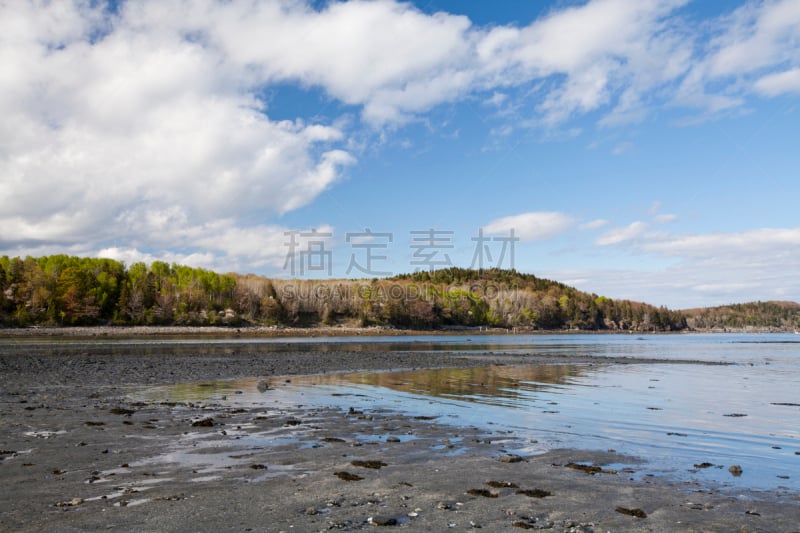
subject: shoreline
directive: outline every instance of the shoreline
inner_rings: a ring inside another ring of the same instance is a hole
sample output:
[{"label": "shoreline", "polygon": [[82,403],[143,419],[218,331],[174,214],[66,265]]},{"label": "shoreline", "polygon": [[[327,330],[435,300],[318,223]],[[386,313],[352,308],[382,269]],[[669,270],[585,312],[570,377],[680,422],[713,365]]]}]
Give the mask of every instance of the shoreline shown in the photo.
[{"label": "shoreline", "polygon": [[469,327],[465,326],[419,330],[377,326],[369,327],[321,326],[316,327],[253,326],[69,326],[31,326],[27,327],[0,327],[0,339],[20,337],[81,337],[90,338],[103,337],[118,338],[156,336],[184,336],[211,337],[298,338],[351,336],[378,337],[430,336],[445,335],[628,335],[671,335],[694,334],[791,334],[795,331],[772,328],[720,328],[671,331],[599,330],[544,330],[540,329],[502,328],[483,326]]},{"label": "shoreline", "polygon": [[[710,484],[678,482],[665,477],[648,477],[643,460],[610,452],[553,450],[538,456],[517,456],[514,450],[524,444],[514,434],[446,424],[439,420],[381,410],[349,410],[272,405],[269,399],[293,376],[331,372],[481,366],[521,361],[514,355],[405,352],[283,351],[235,350],[225,343],[203,352],[161,342],[150,352],[87,350],[91,342],[63,350],[46,342],[50,356],[31,353],[29,344],[0,344],[0,421],[5,429],[0,439],[0,479],[6,489],[0,497],[0,523],[5,530],[183,530],[188,529],[258,531],[361,531],[383,526],[413,531],[546,529],[552,531],[695,531],[699,530],[796,531],[800,495],[786,491],[722,490]],[[264,405],[233,407],[176,396],[184,385],[247,377],[265,379]],[[174,399],[142,399],[141,394],[153,385],[176,384]],[[533,358],[526,364],[574,364],[572,357]],[[569,464],[597,466],[595,473],[576,470]],[[631,359],[602,359],[606,364],[628,364]]]}]

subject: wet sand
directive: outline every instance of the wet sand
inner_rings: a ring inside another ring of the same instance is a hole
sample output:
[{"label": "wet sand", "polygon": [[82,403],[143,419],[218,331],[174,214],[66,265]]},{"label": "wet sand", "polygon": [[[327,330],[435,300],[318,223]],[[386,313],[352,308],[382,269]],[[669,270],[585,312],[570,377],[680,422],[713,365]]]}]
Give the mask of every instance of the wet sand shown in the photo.
[{"label": "wet sand", "polygon": [[[420,531],[464,530],[513,531],[524,529],[564,531],[800,531],[800,494],[780,492],[719,491],[714,487],[637,474],[647,468],[641,460],[609,452],[558,450],[530,457],[512,455],[519,443],[513,434],[462,427],[387,411],[312,409],[301,406],[234,408],[208,402],[142,400],[141,391],[147,386],[247,377],[263,379],[265,399],[294,375],[344,371],[478,366],[521,363],[520,355],[342,351],[334,347],[290,352],[267,350],[261,345],[220,344],[209,347],[160,343],[153,346],[98,345],[90,340],[36,343],[11,337],[0,340],[0,484],[0,529],[4,531],[85,531],[89,530],[154,531],[353,531],[380,528]],[[567,363],[557,358],[526,357],[525,362],[547,364]],[[622,358],[616,364],[656,362]],[[272,444],[263,446],[267,434]]]}]

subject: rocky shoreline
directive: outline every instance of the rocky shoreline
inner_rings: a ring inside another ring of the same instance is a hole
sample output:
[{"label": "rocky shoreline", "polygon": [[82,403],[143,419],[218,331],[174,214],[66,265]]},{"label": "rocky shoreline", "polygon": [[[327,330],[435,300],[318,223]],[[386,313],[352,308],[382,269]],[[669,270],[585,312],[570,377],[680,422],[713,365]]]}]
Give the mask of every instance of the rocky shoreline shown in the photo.
[{"label": "rocky shoreline", "polygon": [[[798,531],[800,495],[786,492],[731,492],[649,476],[644,461],[609,451],[555,450],[528,457],[514,452],[521,444],[513,434],[452,425],[440,418],[380,410],[316,408],[270,402],[295,376],[341,371],[480,366],[521,363],[520,355],[403,351],[374,352],[336,349],[272,350],[261,344],[160,342],[144,348],[141,343],[9,339],[0,340],[0,482],[0,529],[7,531],[81,531],[107,529],[126,531],[354,531],[381,528],[420,531],[464,530],[513,531],[524,529],[555,531]],[[235,383],[246,392],[259,391],[265,399],[263,405],[234,407],[213,400],[148,397],[149,386],[203,382],[250,377]],[[568,363],[556,358],[525,357],[525,364]],[[621,364],[657,361],[603,358],[603,362]]]}]

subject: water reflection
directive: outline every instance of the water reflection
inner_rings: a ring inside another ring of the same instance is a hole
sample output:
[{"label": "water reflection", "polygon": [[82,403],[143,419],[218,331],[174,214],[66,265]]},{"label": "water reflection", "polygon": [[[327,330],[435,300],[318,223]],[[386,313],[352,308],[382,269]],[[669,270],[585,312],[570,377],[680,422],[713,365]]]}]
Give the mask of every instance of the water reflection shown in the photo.
[{"label": "water reflection", "polygon": [[497,405],[519,405],[515,402],[509,402],[504,400],[518,400],[530,393],[540,390],[554,391],[569,382],[569,379],[585,375],[587,367],[580,365],[542,365],[540,366],[496,366],[472,368],[454,368],[376,373],[351,374],[336,378],[340,384],[342,379],[355,385],[364,385],[389,389],[400,392]]},{"label": "water reflection", "polygon": [[545,390],[554,393],[586,376],[589,370],[598,371],[601,366],[577,365],[542,365],[538,366],[494,366],[470,368],[450,368],[383,372],[337,373],[286,378],[268,377],[186,383],[150,389],[157,397],[150,395],[149,399],[189,402],[212,401],[216,402],[257,403],[266,398],[275,399],[284,393],[316,386],[324,386],[337,389],[328,391],[333,396],[355,395],[354,390],[377,387],[407,394],[503,406],[520,407],[523,399],[532,393]]}]

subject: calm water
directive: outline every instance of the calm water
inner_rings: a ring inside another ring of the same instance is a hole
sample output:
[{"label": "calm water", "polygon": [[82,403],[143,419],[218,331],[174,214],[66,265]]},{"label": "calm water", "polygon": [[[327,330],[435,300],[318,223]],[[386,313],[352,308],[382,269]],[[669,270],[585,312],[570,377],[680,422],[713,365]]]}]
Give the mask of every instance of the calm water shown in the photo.
[{"label": "calm water", "polygon": [[[258,379],[152,389],[149,397],[167,397],[177,400],[210,400],[237,405],[296,405],[367,409],[386,408],[414,415],[438,415],[437,423],[481,427],[494,432],[511,432],[515,438],[508,446],[528,455],[560,447],[619,451],[648,461],[638,475],[652,473],[732,487],[800,490],[800,425],[800,336],[788,334],[752,335],[718,334],[714,335],[595,335],[459,336],[391,338],[355,338],[255,340],[245,338],[242,343],[268,343],[278,349],[318,349],[405,350],[451,351],[535,354],[648,357],[732,363],[728,365],[664,364],[631,365],[593,364],[526,366],[522,356],[518,366],[330,375],[296,378],[265,394],[257,390]],[[734,478],[727,469],[738,463],[744,474]],[[699,463],[712,463],[712,468],[694,468]]]}]

